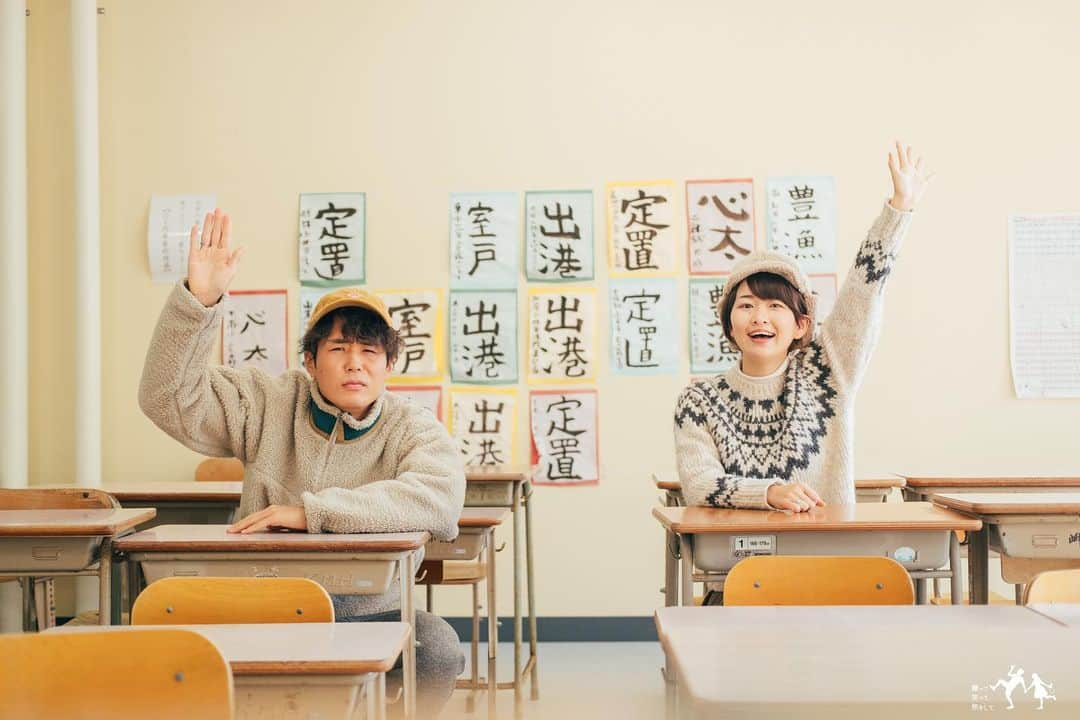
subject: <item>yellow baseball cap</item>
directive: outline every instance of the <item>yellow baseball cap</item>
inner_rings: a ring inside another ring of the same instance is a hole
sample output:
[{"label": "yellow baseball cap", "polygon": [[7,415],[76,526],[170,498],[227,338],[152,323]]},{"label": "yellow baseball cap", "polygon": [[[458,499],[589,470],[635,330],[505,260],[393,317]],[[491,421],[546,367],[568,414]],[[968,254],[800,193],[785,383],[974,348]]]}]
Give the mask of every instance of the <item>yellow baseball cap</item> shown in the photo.
[{"label": "yellow baseball cap", "polygon": [[381,317],[388,326],[392,327],[391,317],[386,305],[379,297],[363,289],[356,287],[344,287],[325,294],[316,305],[309,319],[308,330],[314,327],[317,322],[330,312],[345,307],[359,307],[371,310]]}]

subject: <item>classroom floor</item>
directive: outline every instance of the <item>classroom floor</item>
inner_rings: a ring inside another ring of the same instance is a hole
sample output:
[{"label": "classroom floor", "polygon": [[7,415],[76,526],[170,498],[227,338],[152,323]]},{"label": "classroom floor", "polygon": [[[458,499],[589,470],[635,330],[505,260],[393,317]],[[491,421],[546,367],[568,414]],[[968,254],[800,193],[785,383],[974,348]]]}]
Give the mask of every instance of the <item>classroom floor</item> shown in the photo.
[{"label": "classroom floor", "polygon": [[[664,717],[664,686],[660,670],[663,664],[663,654],[658,642],[628,642],[608,643],[567,642],[539,644],[540,700],[530,702],[527,683],[519,710],[515,715],[513,690],[498,691],[495,717],[518,720],[575,720],[579,718],[617,717],[621,720],[653,720]],[[457,690],[439,720],[485,720],[488,716],[487,698],[483,693],[476,693],[475,710],[469,713],[467,706],[468,690]],[[502,642],[497,649],[500,680],[510,680],[514,645]],[[486,669],[486,656],[481,645],[481,661]],[[463,649],[468,659],[469,645],[463,644]],[[471,671],[466,667],[465,677]]]}]

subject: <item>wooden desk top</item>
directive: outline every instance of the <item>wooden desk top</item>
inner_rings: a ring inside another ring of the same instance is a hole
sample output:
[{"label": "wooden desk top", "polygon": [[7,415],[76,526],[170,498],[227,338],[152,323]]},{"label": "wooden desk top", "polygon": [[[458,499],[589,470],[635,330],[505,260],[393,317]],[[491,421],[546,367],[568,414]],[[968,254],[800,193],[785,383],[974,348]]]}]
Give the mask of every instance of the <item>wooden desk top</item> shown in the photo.
[{"label": "wooden desk top", "polygon": [[161,501],[192,502],[209,501],[240,502],[243,483],[238,481],[208,482],[181,481],[175,482],[118,483],[105,485],[103,489],[121,502],[154,502]]},{"label": "wooden desk top", "polygon": [[[236,675],[345,675],[390,671],[410,634],[409,625],[399,622],[371,622],[367,623],[295,623],[152,626],[158,629],[170,628],[190,630],[203,635],[216,645]],[[129,632],[147,628],[151,626],[63,626],[47,632]]]},{"label": "wooden desk top", "polygon": [[963,512],[979,515],[1013,515],[1020,514],[1071,515],[1080,514],[1080,491],[1074,492],[988,493],[959,493],[931,494],[932,503]]},{"label": "wooden desk top", "polygon": [[0,510],[0,536],[112,536],[130,529],[153,518],[157,513],[153,508],[118,509],[60,509],[38,510]]},{"label": "wooden desk top", "polygon": [[531,468],[527,466],[507,465],[495,465],[491,466],[469,466],[465,468],[467,482],[518,482],[527,481],[531,476]]},{"label": "wooden desk top", "polygon": [[806,513],[696,507],[654,507],[652,513],[666,528],[681,534],[720,532],[846,531],[859,530],[956,530],[975,531],[981,529],[981,521],[929,503],[862,503],[817,507]]},{"label": "wooden desk top", "polygon": [[1080,628],[1080,604],[1072,603],[1041,603],[1028,606],[1031,610],[1070,627]]},{"label": "wooden desk top", "polygon": [[226,532],[227,525],[163,525],[121,538],[115,544],[116,549],[126,552],[161,551],[228,552],[263,551],[268,552],[401,552],[418,549],[430,541],[430,534],[426,532],[351,534],[336,534],[293,532],[263,532],[244,535]]},{"label": "wooden desk top", "polygon": [[[904,479],[900,477],[893,477],[891,478],[859,479],[855,481],[855,489],[863,489],[903,488],[906,484]],[[658,489],[668,491],[681,491],[682,488],[680,480],[661,479],[657,479],[655,484]]]},{"label": "wooden desk top", "polygon": [[509,508],[464,507],[458,522],[459,528],[474,527],[492,527],[500,525],[510,512]]},{"label": "wooden desk top", "polygon": [[900,475],[907,481],[907,487],[932,489],[936,487],[978,488],[985,487],[1015,487],[1019,488],[1028,487],[1075,487],[1080,488],[1080,477],[1050,476],[1045,477],[971,476],[948,477],[944,476],[908,476]]},{"label": "wooden desk top", "polygon": [[[105,484],[101,489],[114,497],[122,504],[126,502],[212,502],[217,501],[238,503],[241,496],[242,482],[207,482],[185,481],[164,482],[156,481],[144,481],[140,482],[122,482]],[[51,488],[71,488],[76,486],[68,485],[48,485],[40,487]]]},{"label": "wooden desk top", "polygon": [[[1074,717],[1080,705],[1080,684],[1075,683],[1075,650],[1080,632],[1065,628],[1025,608],[911,607],[719,608],[666,608],[656,613],[661,641],[693,703],[710,712],[722,707],[725,717],[793,716],[818,718],[855,717],[962,717],[971,711],[973,684],[985,689],[1008,674],[1011,664],[1039,674],[1045,682],[1054,683],[1057,701],[1046,709],[1065,717]],[[1014,694],[1019,716],[1035,709],[1031,695]],[[1006,706],[1003,694],[986,689],[987,699],[999,710]],[[685,624],[683,610],[709,612]],[[950,648],[948,652],[927,652],[927,648]]]},{"label": "wooden desk top", "polygon": [[857,479],[855,479],[855,490],[862,489],[902,488],[906,486],[906,480],[898,476],[893,477]]}]

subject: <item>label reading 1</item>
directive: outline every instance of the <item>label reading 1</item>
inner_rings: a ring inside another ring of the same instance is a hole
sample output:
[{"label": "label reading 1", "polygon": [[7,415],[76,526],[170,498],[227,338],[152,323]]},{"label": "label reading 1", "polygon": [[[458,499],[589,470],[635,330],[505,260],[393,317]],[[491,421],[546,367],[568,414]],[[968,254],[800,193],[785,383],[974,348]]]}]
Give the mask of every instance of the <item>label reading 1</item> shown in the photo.
[{"label": "label reading 1", "polygon": [[775,555],[775,536],[767,535],[757,535],[753,536],[733,536],[731,539],[731,548],[733,557],[740,558],[759,555]]}]

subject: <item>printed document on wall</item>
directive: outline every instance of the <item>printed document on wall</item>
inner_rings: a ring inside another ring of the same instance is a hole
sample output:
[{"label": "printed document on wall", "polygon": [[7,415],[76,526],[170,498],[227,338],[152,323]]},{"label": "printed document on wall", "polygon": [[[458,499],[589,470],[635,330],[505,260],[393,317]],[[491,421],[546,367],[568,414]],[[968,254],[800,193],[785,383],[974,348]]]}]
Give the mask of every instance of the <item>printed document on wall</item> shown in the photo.
[{"label": "printed document on wall", "polygon": [[1009,217],[1010,320],[1011,363],[1015,392],[1019,398],[1047,398],[1080,397],[1080,282],[1080,215],[1014,215]]}]

